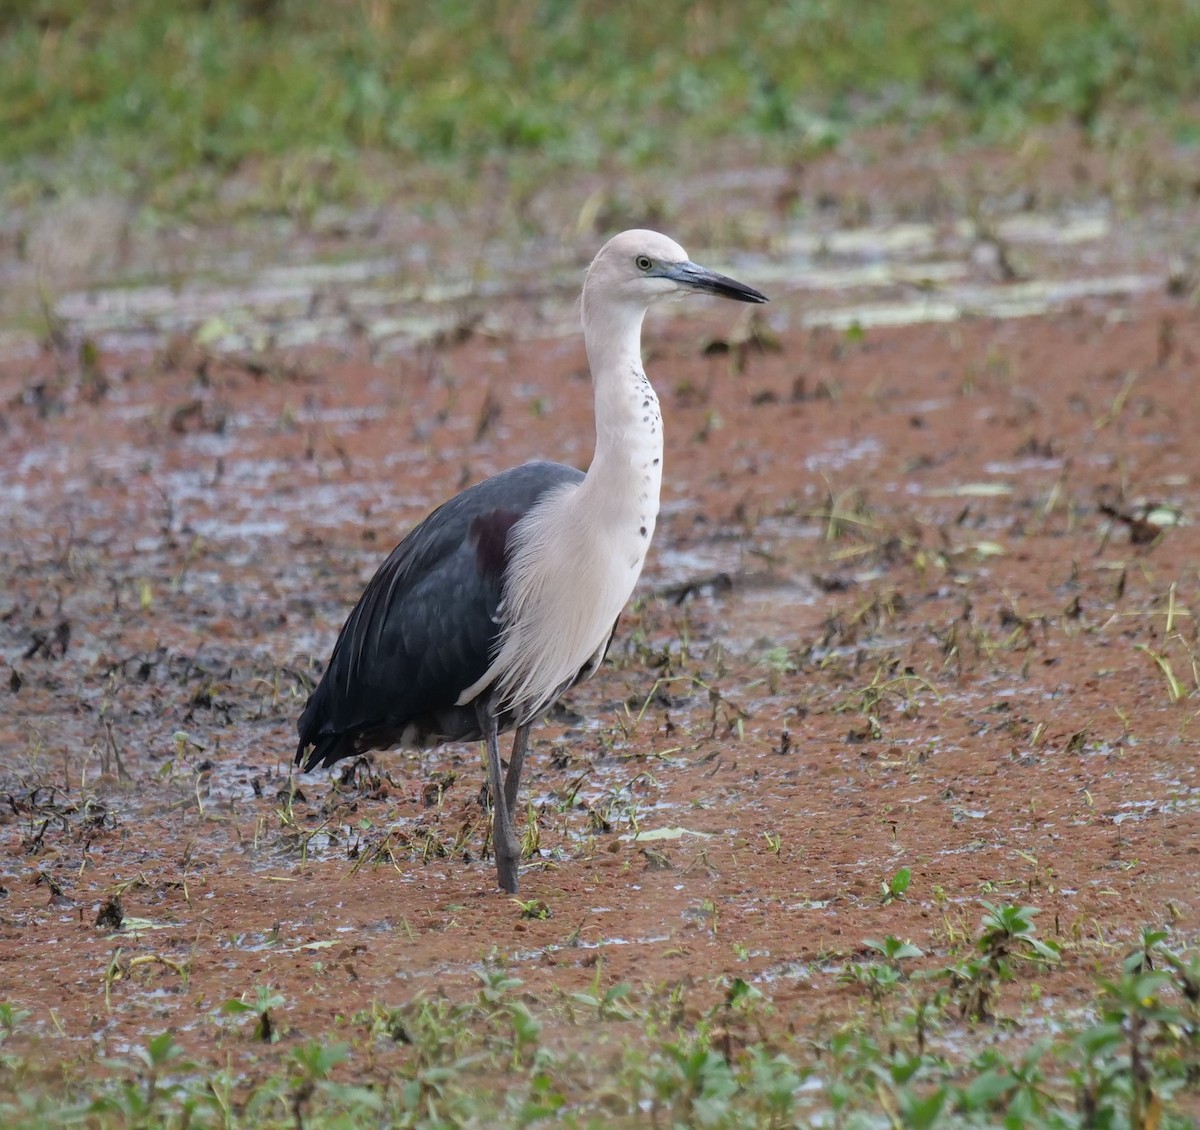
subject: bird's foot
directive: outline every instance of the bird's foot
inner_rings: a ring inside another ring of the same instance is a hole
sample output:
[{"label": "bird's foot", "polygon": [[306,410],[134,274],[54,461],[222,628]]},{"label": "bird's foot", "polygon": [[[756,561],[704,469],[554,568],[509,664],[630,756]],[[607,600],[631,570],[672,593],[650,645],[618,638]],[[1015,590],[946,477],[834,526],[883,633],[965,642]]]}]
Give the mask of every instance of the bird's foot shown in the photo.
[{"label": "bird's foot", "polygon": [[493,802],[492,811],[493,826],[491,839],[500,888],[510,894],[517,893],[519,882],[519,870],[522,854],[521,841],[517,834],[514,821],[508,810],[502,795],[497,803]]},{"label": "bird's foot", "polygon": [[519,886],[519,870],[521,855],[520,844],[514,838],[506,843],[503,837],[497,837],[494,845],[499,887],[509,894],[517,894]]}]

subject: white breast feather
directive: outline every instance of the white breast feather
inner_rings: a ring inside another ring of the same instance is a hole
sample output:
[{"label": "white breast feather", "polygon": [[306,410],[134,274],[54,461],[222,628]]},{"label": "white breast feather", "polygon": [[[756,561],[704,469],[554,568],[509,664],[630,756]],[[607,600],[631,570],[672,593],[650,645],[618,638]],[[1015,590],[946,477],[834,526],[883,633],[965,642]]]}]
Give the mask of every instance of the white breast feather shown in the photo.
[{"label": "white breast feather", "polygon": [[465,704],[491,686],[498,709],[514,709],[523,722],[545,709],[605,644],[639,577],[654,530],[659,505],[662,453],[662,429],[657,399],[639,366],[629,373],[624,387],[614,391],[610,417],[621,421],[600,436],[593,464],[584,483],[565,485],[547,494],[511,529],[498,644],[487,672],[459,695],[458,704]]},{"label": "white breast feather", "polygon": [[499,652],[492,666],[501,703],[516,707],[524,718],[543,710],[605,643],[616,620],[634,590],[649,539],[618,532],[590,528],[573,507],[579,487],[573,485],[545,499],[514,530]]}]

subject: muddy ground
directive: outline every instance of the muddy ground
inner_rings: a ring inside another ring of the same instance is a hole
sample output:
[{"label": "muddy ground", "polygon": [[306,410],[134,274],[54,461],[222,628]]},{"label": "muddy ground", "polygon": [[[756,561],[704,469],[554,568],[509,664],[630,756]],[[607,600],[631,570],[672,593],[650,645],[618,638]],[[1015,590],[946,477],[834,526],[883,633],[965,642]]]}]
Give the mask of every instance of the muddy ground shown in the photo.
[{"label": "muddy ground", "polygon": [[[644,579],[599,676],[572,692],[539,730],[525,776],[527,848],[521,904],[495,891],[478,747],[382,755],[326,773],[292,776],[296,718],[344,617],[378,560],[430,505],[483,475],[535,456],[587,465],[592,434],[589,387],[572,308],[586,239],[560,286],[506,293],[501,316],[455,306],[449,323],[412,340],[338,334],[310,345],[225,351],[221,325],[112,339],[113,324],[85,324],[106,295],[81,291],[55,339],[0,361],[0,997],[33,1011],[24,1039],[59,1059],[115,1053],[167,1027],[196,1055],[258,1055],[221,1005],[269,984],[281,994],[284,1042],[325,1033],[372,1004],[474,990],[478,962],[499,955],[534,994],[579,989],[593,981],[712,986],[726,973],[769,988],[782,1022],[806,1033],[847,1006],[835,973],[885,933],[913,940],[936,962],[978,929],[980,898],[1039,906],[1041,935],[1118,961],[1142,926],[1167,926],[1180,947],[1200,941],[1200,779],[1196,611],[1200,611],[1200,319],[1195,284],[1173,257],[1195,209],[1133,221],[1103,200],[1081,211],[1009,209],[1001,235],[937,218],[927,228],[779,226],[751,255],[715,261],[773,297],[757,323],[740,308],[699,300],[647,324],[647,367],[660,392],[668,432],[663,514]],[[1040,1009],[1067,1018],[1094,990],[1089,969],[1039,973]],[[904,866],[913,872],[906,897],[884,903],[879,886]]]}]

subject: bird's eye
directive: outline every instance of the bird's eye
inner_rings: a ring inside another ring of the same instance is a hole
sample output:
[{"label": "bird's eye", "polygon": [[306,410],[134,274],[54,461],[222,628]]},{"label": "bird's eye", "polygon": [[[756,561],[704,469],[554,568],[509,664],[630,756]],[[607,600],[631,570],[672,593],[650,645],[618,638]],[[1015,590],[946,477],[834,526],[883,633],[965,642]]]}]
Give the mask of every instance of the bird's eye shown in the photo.
[{"label": "bird's eye", "polygon": [[638,269],[644,272],[649,270],[653,267],[653,262],[651,258],[645,255],[639,255],[635,257],[635,264]]}]

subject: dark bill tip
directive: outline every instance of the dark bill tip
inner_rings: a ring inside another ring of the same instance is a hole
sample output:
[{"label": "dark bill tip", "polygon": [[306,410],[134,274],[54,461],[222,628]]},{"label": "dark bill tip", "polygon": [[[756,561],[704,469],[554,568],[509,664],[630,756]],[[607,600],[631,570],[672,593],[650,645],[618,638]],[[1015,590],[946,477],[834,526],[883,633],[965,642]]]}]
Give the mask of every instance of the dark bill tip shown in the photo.
[{"label": "dark bill tip", "polygon": [[736,280],[689,261],[673,265],[669,272],[669,277],[680,283],[698,291],[737,301],[752,303],[765,303],[769,301],[767,297],[757,290]]}]

